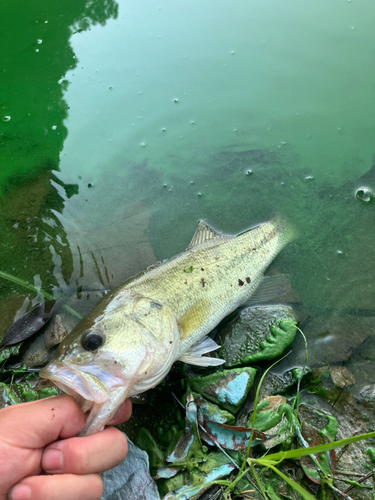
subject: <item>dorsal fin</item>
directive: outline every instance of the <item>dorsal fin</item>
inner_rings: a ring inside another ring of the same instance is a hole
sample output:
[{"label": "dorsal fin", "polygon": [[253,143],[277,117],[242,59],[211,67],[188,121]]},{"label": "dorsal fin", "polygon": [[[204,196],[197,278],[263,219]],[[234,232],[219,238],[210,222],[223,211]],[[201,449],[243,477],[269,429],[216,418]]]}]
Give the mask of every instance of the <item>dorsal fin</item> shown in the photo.
[{"label": "dorsal fin", "polygon": [[203,221],[199,221],[198,225],[194,235],[190,243],[186,249],[189,250],[194,247],[199,245],[207,241],[215,239],[228,239],[228,236],[220,234],[213,229],[209,226]]}]

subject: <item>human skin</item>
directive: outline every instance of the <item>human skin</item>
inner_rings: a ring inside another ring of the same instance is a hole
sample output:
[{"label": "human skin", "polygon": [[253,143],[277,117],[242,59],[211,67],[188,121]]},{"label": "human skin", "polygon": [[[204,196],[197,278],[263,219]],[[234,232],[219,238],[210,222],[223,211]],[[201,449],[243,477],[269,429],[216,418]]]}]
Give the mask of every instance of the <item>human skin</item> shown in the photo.
[{"label": "human skin", "polygon": [[[123,433],[112,427],[107,427],[102,431],[87,437],[76,437],[85,424],[86,417],[72,396],[59,396],[38,401],[11,406],[0,410],[0,500],[99,500],[103,490],[102,478],[98,474],[114,467],[123,461],[127,453],[127,442]],[[109,424],[116,425],[128,419],[131,414],[131,402],[127,400],[120,407]]]}]

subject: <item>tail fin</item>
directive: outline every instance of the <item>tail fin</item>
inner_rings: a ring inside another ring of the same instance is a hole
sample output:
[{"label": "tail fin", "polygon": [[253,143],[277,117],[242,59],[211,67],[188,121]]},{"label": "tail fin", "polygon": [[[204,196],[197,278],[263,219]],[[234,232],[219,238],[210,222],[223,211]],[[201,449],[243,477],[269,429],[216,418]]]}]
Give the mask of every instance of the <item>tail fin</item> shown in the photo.
[{"label": "tail fin", "polygon": [[280,243],[282,247],[295,239],[299,236],[297,228],[287,219],[283,216],[278,213],[276,213],[269,222],[278,229],[280,236]]}]

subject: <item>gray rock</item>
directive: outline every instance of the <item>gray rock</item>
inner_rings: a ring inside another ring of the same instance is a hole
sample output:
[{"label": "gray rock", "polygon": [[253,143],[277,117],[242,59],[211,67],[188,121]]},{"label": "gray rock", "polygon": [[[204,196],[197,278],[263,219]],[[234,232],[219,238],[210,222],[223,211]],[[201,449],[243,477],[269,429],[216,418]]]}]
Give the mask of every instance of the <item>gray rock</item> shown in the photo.
[{"label": "gray rock", "polygon": [[160,496],[156,485],[149,472],[149,462],[147,453],[137,448],[128,438],[128,453],[126,459],[116,467],[101,474],[104,486],[103,494],[100,500],[160,500]]},{"label": "gray rock", "polygon": [[344,388],[345,387],[350,386],[355,384],[355,379],[349,370],[349,369],[344,366],[333,366],[330,370],[331,377],[336,387]]}]

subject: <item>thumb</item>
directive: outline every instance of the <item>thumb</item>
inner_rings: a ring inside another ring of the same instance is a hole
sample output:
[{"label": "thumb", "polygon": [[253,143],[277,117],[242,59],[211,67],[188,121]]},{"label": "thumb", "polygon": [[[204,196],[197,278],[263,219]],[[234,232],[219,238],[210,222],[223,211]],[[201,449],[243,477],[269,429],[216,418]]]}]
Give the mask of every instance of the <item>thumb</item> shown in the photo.
[{"label": "thumb", "polygon": [[77,435],[84,426],[85,422],[85,416],[73,397],[64,395],[8,407],[0,411],[0,439],[15,447],[36,449],[41,448],[54,441],[60,438],[69,438]]}]

